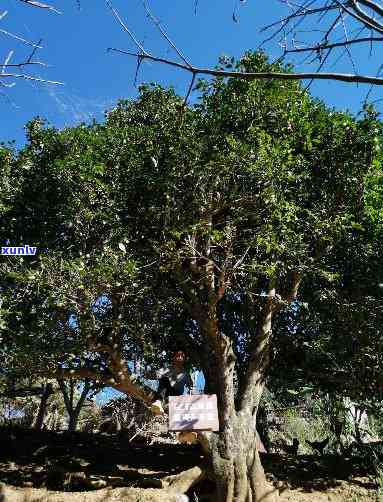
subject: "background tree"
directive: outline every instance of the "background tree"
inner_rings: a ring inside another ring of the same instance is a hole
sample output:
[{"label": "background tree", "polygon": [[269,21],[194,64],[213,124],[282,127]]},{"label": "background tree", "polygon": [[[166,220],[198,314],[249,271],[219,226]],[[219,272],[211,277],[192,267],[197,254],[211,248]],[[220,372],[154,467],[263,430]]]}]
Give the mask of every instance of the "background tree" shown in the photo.
[{"label": "background tree", "polygon": [[57,381],[64,401],[66,412],[68,415],[68,431],[76,431],[81,412],[83,409],[85,401],[88,397],[90,392],[95,391],[95,389],[100,390],[97,385],[92,388],[92,384],[88,379],[84,379],[83,383],[79,386],[77,381],[71,378],[65,380],[60,377]]}]

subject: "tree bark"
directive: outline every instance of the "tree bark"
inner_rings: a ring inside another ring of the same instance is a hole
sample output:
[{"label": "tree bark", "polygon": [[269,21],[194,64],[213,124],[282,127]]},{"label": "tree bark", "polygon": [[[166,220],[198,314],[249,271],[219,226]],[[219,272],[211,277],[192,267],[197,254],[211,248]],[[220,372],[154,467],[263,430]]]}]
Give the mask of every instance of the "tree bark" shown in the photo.
[{"label": "tree bark", "polygon": [[[217,486],[216,499],[223,502],[273,502],[278,500],[278,490],[274,488],[267,482],[256,445],[256,431],[254,425],[254,416],[237,412],[230,420],[234,434],[224,430],[219,434],[212,435],[209,442],[210,446],[211,470]],[[230,441],[234,435],[235,443]]]},{"label": "tree bark", "polygon": [[77,409],[73,410],[69,417],[68,427],[68,431],[71,432],[72,432],[76,431],[78,422],[78,420],[80,413],[80,409]]},{"label": "tree bark", "polygon": [[52,384],[48,383],[45,387],[43,393],[41,397],[40,403],[36,418],[34,424],[34,428],[37,430],[41,430],[43,426],[44,422],[44,419],[46,415],[48,403],[49,398],[53,392],[53,388]]},{"label": "tree bark", "polygon": [[[256,417],[270,360],[270,341],[273,317],[282,307],[295,301],[301,280],[300,274],[296,271],[291,272],[286,290],[281,291],[282,295],[277,295],[277,284],[275,279],[270,279],[268,288],[259,316],[257,329],[250,347],[246,370],[240,378],[238,393],[234,385],[234,379],[236,358],[230,338],[224,334],[220,328],[217,306],[224,293],[225,277],[220,273],[219,288],[216,283],[212,261],[207,260],[203,277],[206,290],[204,301],[192,301],[188,307],[191,314],[198,323],[208,359],[202,357],[203,369],[207,378],[207,392],[217,394],[220,433],[207,436],[202,443],[203,449],[210,464],[217,488],[216,500],[223,502],[273,502],[279,499],[279,492],[267,483],[257,447]],[[205,255],[210,256],[209,241]]]},{"label": "tree bark", "polygon": [[[221,333],[219,329],[219,320],[214,314],[213,308],[209,310],[203,320],[204,309],[200,311],[200,327],[204,337],[209,346],[210,364],[208,370],[209,389],[217,394],[220,429],[220,434],[210,434],[204,447],[213,477],[217,486],[216,500],[224,502],[273,502],[278,500],[278,491],[268,485],[257,449],[256,416],[259,402],[263,389],[263,383],[256,379],[252,388],[246,387],[247,400],[241,399],[239,409],[235,408],[234,370],[235,358],[230,339]],[[264,322],[261,327],[265,337],[260,336],[262,350],[268,350],[264,347],[265,339],[270,331],[271,315],[266,315]],[[263,365],[257,366],[258,374],[264,369]]]}]

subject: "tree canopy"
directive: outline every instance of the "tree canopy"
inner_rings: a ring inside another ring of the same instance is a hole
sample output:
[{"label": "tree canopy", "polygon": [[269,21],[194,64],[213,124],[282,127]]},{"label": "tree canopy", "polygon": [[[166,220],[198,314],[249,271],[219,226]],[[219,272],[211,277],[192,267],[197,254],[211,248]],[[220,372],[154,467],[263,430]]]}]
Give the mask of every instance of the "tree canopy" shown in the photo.
[{"label": "tree canopy", "polygon": [[[245,458],[246,441],[270,367],[284,367],[283,336],[300,341],[300,350],[318,337],[324,351],[348,362],[347,334],[350,330],[360,349],[381,337],[375,317],[380,300],[376,277],[381,265],[378,236],[381,226],[381,126],[372,110],[367,109],[361,119],[330,109],[312,97],[296,82],[252,81],[218,78],[197,83],[201,98],[195,106],[186,106],[173,90],[154,85],[141,86],[138,99],[122,102],[106,114],[105,122],[58,130],[34,119],[28,126],[28,145],[18,154],[2,149],[1,175],[7,188],[1,196],[1,241],[9,240],[11,246],[29,244],[39,249],[34,257],[7,256],[1,263],[2,326],[3,352],[13,369],[92,379],[149,401],[135,386],[126,361],[134,354],[153,363],[162,363],[157,354],[183,344],[193,360],[205,373],[208,391],[217,393],[221,432],[211,443],[216,476],[221,480],[222,500],[232,500],[225,464],[230,460],[239,493],[249,490],[241,473],[246,464],[250,476],[259,476],[259,457]],[[263,53],[247,53],[237,62],[221,60],[223,66],[231,64],[244,71],[285,71],[279,63],[270,64]],[[369,301],[361,303],[367,289]],[[289,311],[287,325],[281,319]],[[270,351],[275,345],[277,358]],[[342,338],[337,337],[342,323]],[[321,369],[328,363],[319,361]]]}]

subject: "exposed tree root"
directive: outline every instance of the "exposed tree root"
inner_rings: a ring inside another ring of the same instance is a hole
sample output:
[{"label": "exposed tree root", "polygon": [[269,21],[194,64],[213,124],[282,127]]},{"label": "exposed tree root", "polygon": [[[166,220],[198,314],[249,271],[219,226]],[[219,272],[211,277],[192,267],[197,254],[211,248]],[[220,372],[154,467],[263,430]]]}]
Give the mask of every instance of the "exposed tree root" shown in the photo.
[{"label": "exposed tree root", "polygon": [[177,435],[177,440],[182,444],[193,444],[198,443],[198,436],[196,432],[190,431],[186,431],[182,432],[178,432]]},{"label": "exposed tree root", "polygon": [[207,477],[207,472],[205,468],[198,466],[193,467],[176,475],[168,476],[162,479],[162,485],[168,492],[175,493],[185,493],[191,488]]}]

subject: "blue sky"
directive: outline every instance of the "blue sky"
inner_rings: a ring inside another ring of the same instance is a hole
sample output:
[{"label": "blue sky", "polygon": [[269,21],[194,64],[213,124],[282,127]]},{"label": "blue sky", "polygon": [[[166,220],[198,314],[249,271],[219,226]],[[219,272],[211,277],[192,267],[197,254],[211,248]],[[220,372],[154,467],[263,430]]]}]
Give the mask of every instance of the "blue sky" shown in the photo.
[{"label": "blue sky", "polygon": [[[64,82],[65,86],[58,86],[19,81],[14,88],[5,90],[0,98],[0,141],[15,140],[20,146],[25,140],[23,125],[36,115],[44,117],[53,125],[60,127],[94,119],[102,120],[104,110],[112,108],[118,99],[134,97],[136,91],[134,87],[135,61],[125,56],[107,53],[107,47],[116,47],[128,50],[134,49],[127,35],[118,24],[103,0],[81,0],[82,9],[78,10],[75,0],[46,0],[64,13],[59,15],[12,0],[2,0],[0,9],[9,11],[6,17],[0,20],[0,28],[37,42],[42,37],[44,49],[38,52],[38,58],[52,67],[39,69],[35,73],[43,77]],[[243,2],[236,0],[199,0],[196,16],[194,12],[195,0],[180,0],[176,1],[152,0],[150,4],[152,9],[168,29],[172,38],[194,64],[207,67],[214,65],[221,54],[240,56],[245,50],[255,49],[266,36],[258,31],[263,26],[281,17],[286,11],[277,0],[266,2],[250,0]],[[154,27],[147,19],[140,0],[114,0],[113,4],[125,18],[130,28],[153,54],[168,57],[174,56]],[[324,99],[329,105],[358,112],[368,87],[326,81],[315,83],[312,87],[312,93]],[[185,94],[190,76],[179,71],[154,63],[144,63],[139,75],[139,82],[157,81],[165,85],[173,85],[179,93]],[[25,46],[0,33],[1,57],[3,61],[10,49],[14,50],[13,63],[22,60],[28,53]],[[373,58],[368,59],[368,51],[357,48],[354,52],[355,58],[361,65],[360,72],[375,75],[379,63],[380,51],[375,52]],[[266,45],[268,54],[275,57],[281,53],[276,41]],[[351,67],[346,57],[331,70],[350,71]],[[239,23],[233,23],[232,15],[235,2]],[[372,99],[378,99],[382,93],[378,88],[372,92]],[[314,67],[300,65],[297,70],[304,71]]]}]

